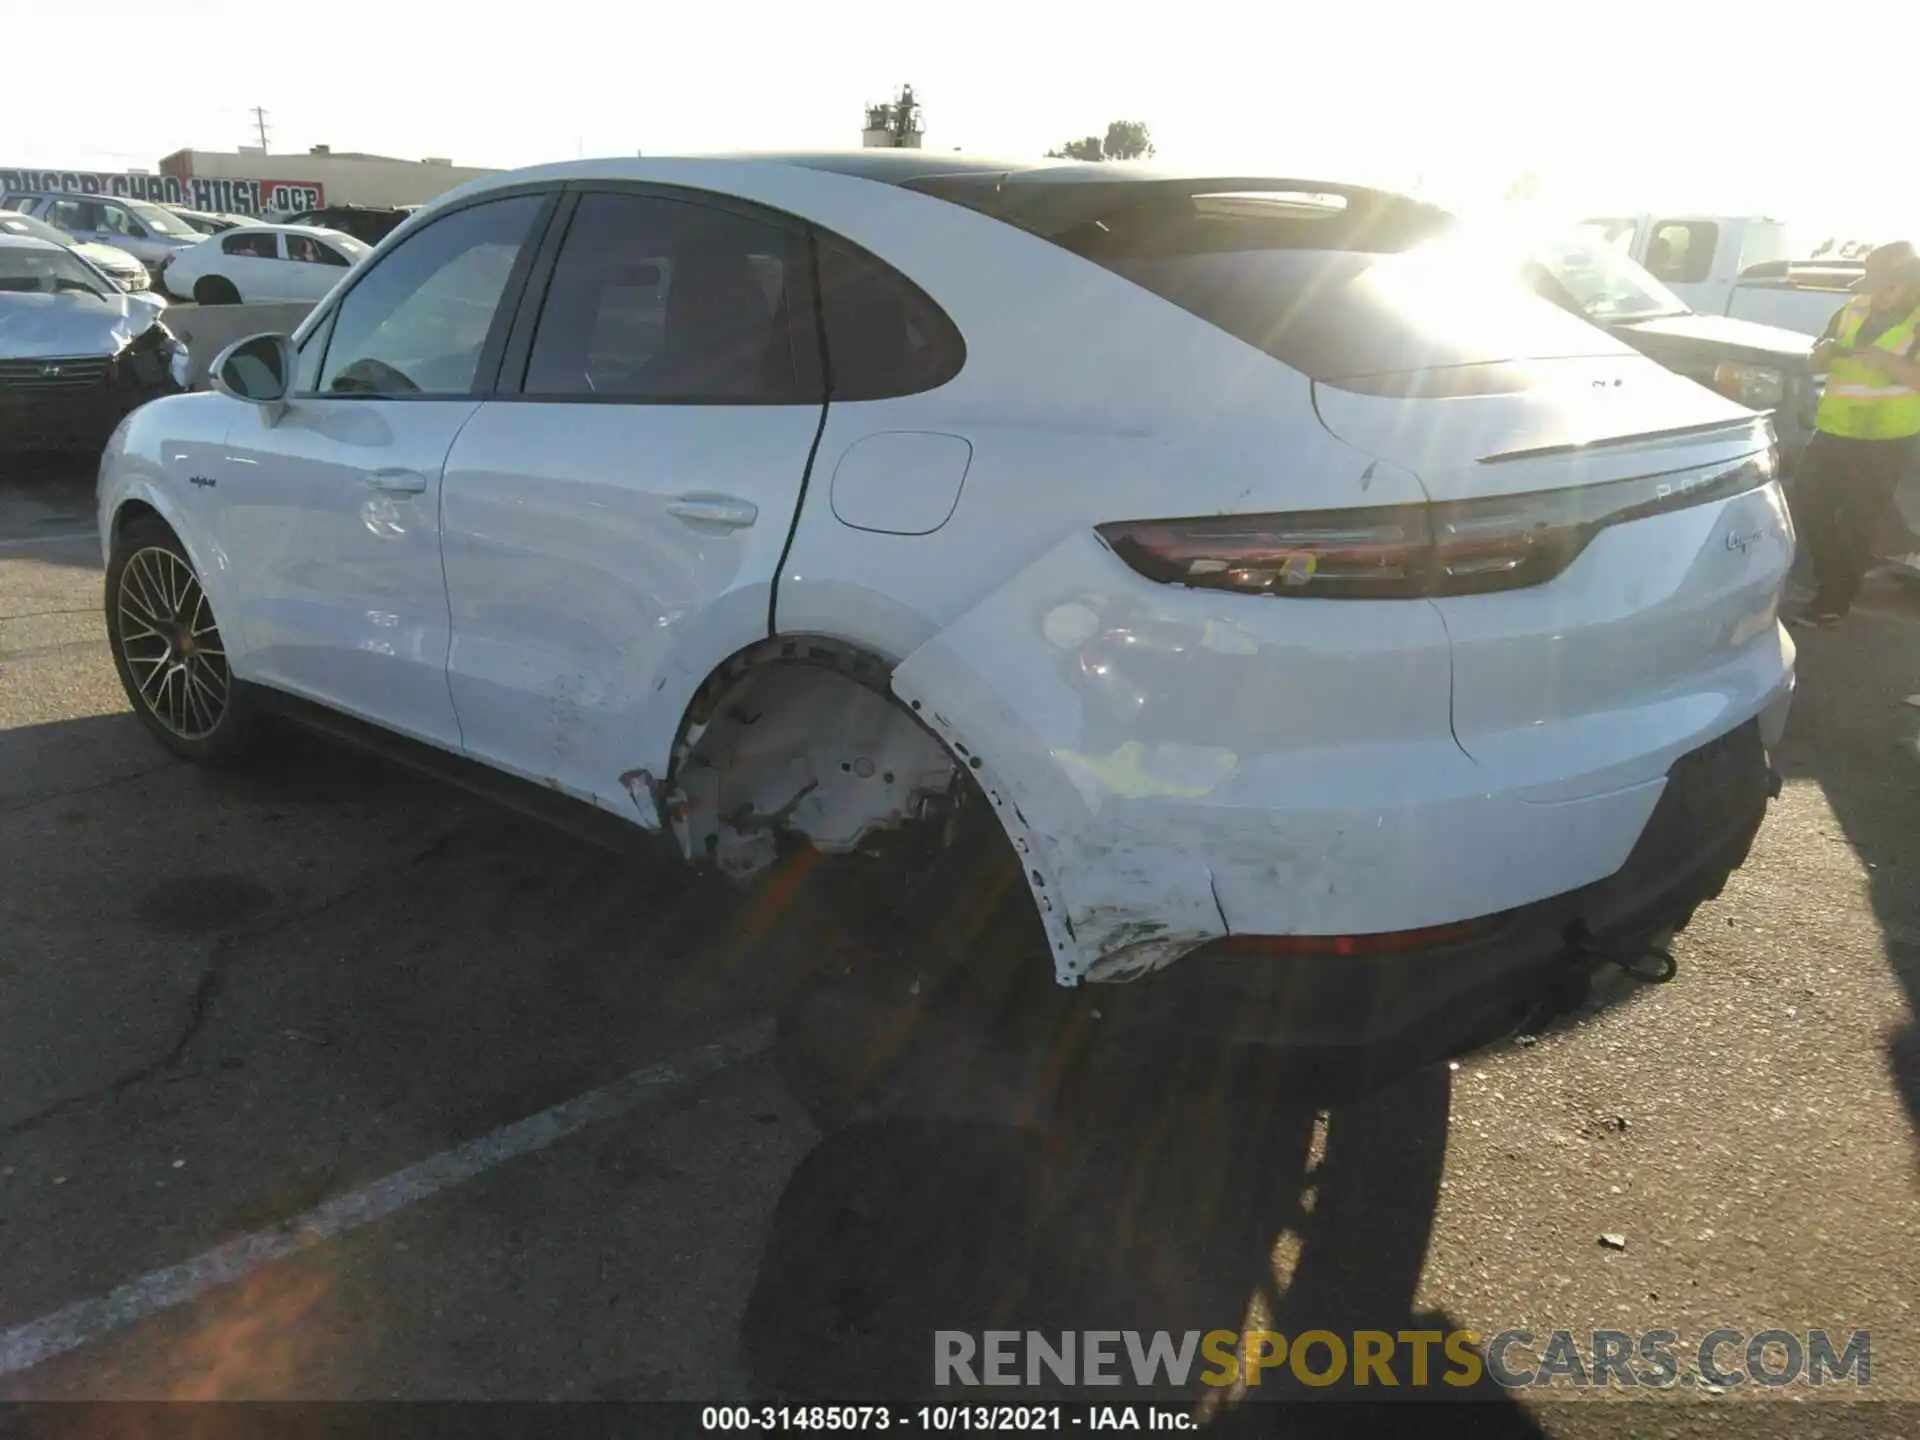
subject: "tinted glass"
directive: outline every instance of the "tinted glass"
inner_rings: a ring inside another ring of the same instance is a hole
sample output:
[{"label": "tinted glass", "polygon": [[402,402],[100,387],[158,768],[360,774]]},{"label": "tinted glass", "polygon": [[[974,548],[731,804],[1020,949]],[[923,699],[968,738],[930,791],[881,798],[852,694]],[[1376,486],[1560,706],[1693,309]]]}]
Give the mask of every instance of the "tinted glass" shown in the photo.
[{"label": "tinted glass", "polygon": [[287,260],[300,263],[344,265],[348,262],[315,237],[302,235],[287,235],[285,239]]},{"label": "tinted glass", "polygon": [[138,200],[129,200],[125,205],[126,211],[130,213],[129,223],[136,231],[143,226],[154,233],[179,238],[191,238],[193,231],[186,223],[160,206]]},{"label": "tinted glass", "polygon": [[1718,226],[1708,222],[1664,222],[1657,225],[1649,242],[1645,266],[1656,278],[1667,283],[1697,283],[1707,279],[1711,271],[1713,256],[1718,243]]},{"label": "tinted glass", "polygon": [[558,256],[537,324],[524,385],[528,395],[670,401],[790,402],[817,398],[817,388],[802,379],[810,371],[797,358],[792,318],[799,237],[785,228],[705,205],[642,195],[588,194],[581,198]]},{"label": "tinted glass", "polygon": [[277,258],[276,238],[272,234],[242,233],[227,236],[220,243],[225,254],[243,257],[271,259]]},{"label": "tinted glass", "polygon": [[112,286],[68,251],[6,246],[0,248],[0,293],[19,294],[52,294],[76,292],[105,296],[112,292]]},{"label": "tinted glass", "polygon": [[953,323],[918,287],[887,265],[829,236],[818,238],[820,298],[825,324],[830,385],[833,399],[852,400],[901,396],[931,389],[954,377],[965,361],[964,345]]},{"label": "tinted glass", "polygon": [[1686,313],[1685,303],[1636,263],[1605,242],[1591,244],[1583,233],[1547,237],[1536,246],[1531,258],[1569,295],[1584,314],[1600,324]]},{"label": "tinted glass", "polygon": [[46,240],[63,246],[69,244],[69,237],[63,232],[44,222],[30,216],[0,209],[0,233],[23,235]]},{"label": "tinted glass", "polygon": [[332,316],[328,314],[304,339],[297,347],[292,393],[311,394],[317,391],[322,358],[325,354],[332,325]]},{"label": "tinted glass", "polygon": [[319,387],[324,393],[462,395],[474,391],[480,357],[513,269],[545,200],[526,194],[457,210],[412,235],[367,272],[345,297],[336,314]]},{"label": "tinted glass", "polygon": [[1313,378],[1349,388],[1373,389],[1365,377],[1420,374],[1516,361],[1623,353],[1617,341],[1512,282],[1500,279],[1441,251],[1386,255],[1324,250],[1265,250],[1109,259],[1107,267]]}]

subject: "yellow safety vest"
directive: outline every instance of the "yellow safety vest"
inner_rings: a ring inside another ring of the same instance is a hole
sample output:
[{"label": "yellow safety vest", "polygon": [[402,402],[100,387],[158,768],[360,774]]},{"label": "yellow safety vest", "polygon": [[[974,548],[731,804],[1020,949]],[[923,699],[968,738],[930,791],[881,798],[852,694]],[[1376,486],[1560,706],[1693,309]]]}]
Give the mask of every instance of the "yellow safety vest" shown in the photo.
[{"label": "yellow safety vest", "polygon": [[[1851,438],[1874,440],[1905,438],[1920,435],[1920,392],[1894,382],[1891,376],[1867,362],[1849,358],[1833,359],[1817,413],[1817,429],[1824,433]],[[1872,308],[1866,296],[1856,296],[1842,309],[1834,339],[1840,346],[1853,346]],[[1907,354],[1920,330],[1920,308],[1878,337],[1871,348],[1898,354]]]}]

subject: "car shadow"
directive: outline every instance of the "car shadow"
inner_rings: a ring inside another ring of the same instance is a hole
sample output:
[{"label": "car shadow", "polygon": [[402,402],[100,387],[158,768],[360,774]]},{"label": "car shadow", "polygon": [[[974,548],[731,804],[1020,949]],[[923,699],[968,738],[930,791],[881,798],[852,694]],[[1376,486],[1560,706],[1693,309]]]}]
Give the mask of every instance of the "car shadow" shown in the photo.
[{"label": "car shadow", "polygon": [[97,545],[64,543],[81,532],[89,539],[95,520],[95,479],[99,463],[99,455],[0,451],[0,546],[16,558],[28,558],[49,564],[97,570],[101,564]]},{"label": "car shadow", "polygon": [[[1272,1401],[1476,1400],[1475,1434],[1532,1436],[1541,1432],[1483,1373],[1447,1380],[1438,1342],[1426,1386],[1413,1387],[1407,1347],[1395,1350],[1396,1390],[1355,1386],[1352,1368],[1322,1385],[1331,1352],[1315,1348],[1303,1374],[1284,1363],[1257,1370],[1259,1383],[1199,1351],[1183,1384],[1157,1371],[1141,1384],[1122,1337],[1133,1330],[1143,1346],[1165,1331],[1177,1348],[1189,1332],[1330,1332],[1350,1348],[1356,1331],[1454,1333],[1456,1321],[1418,1305],[1418,1286],[1439,1197],[1451,1100],[1451,1072],[1442,1064],[1329,1106],[1300,1088],[1282,1064],[1253,1051],[1085,1068],[1031,1124],[941,1114],[939,1104],[857,1121],[830,1133],[796,1168],[779,1202],[741,1330],[741,1383],[745,1396],[964,1404],[1153,1400],[1190,1406],[1218,1433],[1268,1433],[1276,1422]],[[1111,1331],[1119,1379],[1111,1385],[1068,1384],[1038,1368],[1020,1387],[966,1385],[964,1371],[936,1371],[937,1332],[965,1332],[978,1346],[987,1330],[1040,1333],[1054,1347],[1063,1332]],[[1288,1405],[1288,1434],[1348,1433],[1360,1419],[1352,1404]]]},{"label": "car shadow", "polygon": [[1904,1023],[1883,1038],[1889,1074],[1917,1130],[1920,1126],[1920,854],[1914,816],[1920,808],[1920,710],[1903,702],[1920,691],[1920,632],[1898,593],[1875,589],[1864,598],[1875,609],[1890,601],[1906,615],[1859,613],[1839,630],[1803,633],[1800,643],[1796,697],[1781,766],[1788,779],[1811,778],[1819,785],[1848,843],[1867,867],[1867,897],[1882,932],[1886,965],[1902,990],[1908,1012]]}]

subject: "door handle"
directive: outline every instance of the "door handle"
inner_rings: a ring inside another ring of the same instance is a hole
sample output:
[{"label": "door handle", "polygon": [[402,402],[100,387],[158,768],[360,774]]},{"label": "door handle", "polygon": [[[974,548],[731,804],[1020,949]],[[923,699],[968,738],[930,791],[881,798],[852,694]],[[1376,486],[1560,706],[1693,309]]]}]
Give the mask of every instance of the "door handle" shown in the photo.
[{"label": "door handle", "polygon": [[387,493],[406,494],[424,493],[428,485],[428,478],[419,472],[395,467],[376,470],[369,475],[368,482],[373,488]]},{"label": "door handle", "polygon": [[689,494],[672,499],[666,506],[668,513],[684,520],[708,523],[730,528],[746,528],[756,523],[758,513],[757,506],[750,502],[726,496]]}]

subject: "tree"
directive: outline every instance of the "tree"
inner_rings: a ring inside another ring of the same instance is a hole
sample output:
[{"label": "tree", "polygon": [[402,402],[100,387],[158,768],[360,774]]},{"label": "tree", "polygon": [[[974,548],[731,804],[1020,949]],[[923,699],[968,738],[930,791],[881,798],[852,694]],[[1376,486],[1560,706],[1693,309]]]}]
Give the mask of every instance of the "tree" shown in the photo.
[{"label": "tree", "polygon": [[1087,161],[1100,161],[1104,159],[1100,137],[1091,135],[1081,139],[1068,142],[1058,149],[1046,152],[1048,158],[1066,158]]},{"label": "tree", "polygon": [[1131,160],[1153,156],[1156,152],[1147,125],[1140,121],[1117,120],[1109,124],[1104,139],[1096,134],[1068,142],[1059,148],[1045,152],[1049,158],[1066,158],[1085,161]]},{"label": "tree", "polygon": [[1109,124],[1103,145],[1105,157],[1110,160],[1131,160],[1151,157],[1156,153],[1146,122],[1134,120],[1117,120]]}]

